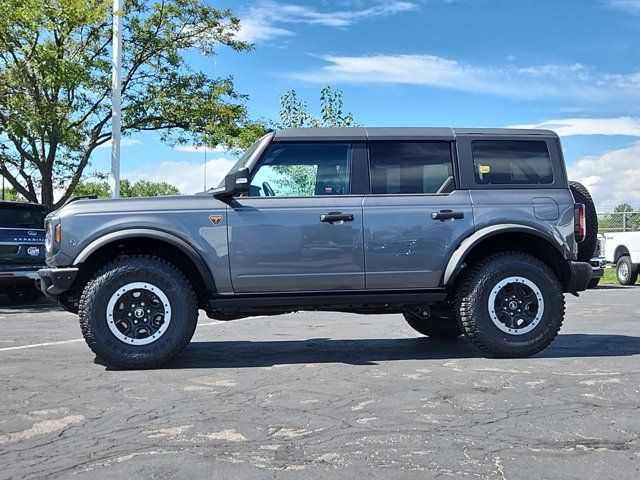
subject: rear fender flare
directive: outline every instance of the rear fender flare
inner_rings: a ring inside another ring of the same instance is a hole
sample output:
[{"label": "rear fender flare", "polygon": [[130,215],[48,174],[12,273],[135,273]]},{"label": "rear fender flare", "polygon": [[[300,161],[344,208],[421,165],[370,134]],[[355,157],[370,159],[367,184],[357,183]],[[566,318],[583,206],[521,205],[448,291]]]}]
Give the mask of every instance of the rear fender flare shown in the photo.
[{"label": "rear fender flare", "polygon": [[459,272],[463,265],[467,257],[477,245],[491,237],[501,234],[510,233],[524,233],[536,236],[546,241],[555,248],[564,259],[566,256],[562,249],[554,239],[547,234],[537,229],[530,226],[519,224],[502,224],[484,227],[468,237],[464,240],[451,256],[444,271],[442,281],[443,286],[449,285]]}]

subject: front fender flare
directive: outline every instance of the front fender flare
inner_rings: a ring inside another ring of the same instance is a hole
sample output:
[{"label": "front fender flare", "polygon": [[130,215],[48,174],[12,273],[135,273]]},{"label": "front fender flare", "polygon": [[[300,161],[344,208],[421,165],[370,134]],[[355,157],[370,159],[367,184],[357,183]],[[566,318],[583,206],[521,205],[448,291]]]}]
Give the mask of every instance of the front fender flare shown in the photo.
[{"label": "front fender flare", "polygon": [[484,227],[462,241],[460,245],[451,256],[446,267],[443,275],[442,284],[446,286],[457,274],[463,265],[466,258],[476,245],[489,238],[500,234],[509,233],[524,233],[534,235],[546,241],[555,248],[560,255],[564,258],[565,254],[554,239],[547,234],[537,229],[530,226],[519,224],[502,224]]},{"label": "front fender flare", "polygon": [[78,266],[84,262],[95,252],[102,247],[119,240],[131,238],[148,238],[163,241],[179,249],[193,262],[205,284],[207,290],[211,292],[216,291],[214,280],[210,270],[202,257],[196,249],[187,242],[173,234],[160,230],[145,228],[134,228],[115,231],[107,234],[95,240],[82,249],[73,262],[73,266]]}]

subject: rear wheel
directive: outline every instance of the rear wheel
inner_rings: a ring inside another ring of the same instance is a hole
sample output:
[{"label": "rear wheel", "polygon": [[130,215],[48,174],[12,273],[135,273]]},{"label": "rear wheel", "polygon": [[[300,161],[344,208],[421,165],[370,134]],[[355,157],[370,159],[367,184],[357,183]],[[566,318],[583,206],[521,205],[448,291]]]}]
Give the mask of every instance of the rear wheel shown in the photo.
[{"label": "rear wheel", "polygon": [[197,300],[191,285],[181,272],[174,266],[156,257],[142,256],[133,256],[116,259],[94,275],[84,289],[79,306],[80,323],[85,340],[96,355],[109,363],[125,368],[148,368],[157,366],[169,360],[181,352],[191,339],[195,330],[198,315]]},{"label": "rear wheel", "polygon": [[458,288],[454,302],[461,328],[466,336],[475,346],[488,355],[494,357],[524,357],[532,355],[547,347],[556,336],[562,324],[564,315],[564,298],[561,285],[554,273],[547,265],[538,259],[526,254],[513,252],[491,255],[474,265],[463,279]]},{"label": "rear wheel", "polygon": [[618,261],[616,267],[616,274],[618,282],[622,285],[632,285],[636,283],[638,276],[638,270],[637,265],[633,264],[629,256],[622,256]]},{"label": "rear wheel", "polygon": [[20,286],[15,286],[6,292],[7,295],[12,302],[18,304],[30,303],[35,301],[40,298],[41,292],[37,290],[35,286],[31,285],[22,285]]},{"label": "rear wheel", "polygon": [[403,314],[406,321],[416,331],[431,338],[438,339],[452,339],[460,336],[462,332],[456,319],[451,316],[445,309],[437,308],[430,309],[418,306],[419,307],[408,308]]}]

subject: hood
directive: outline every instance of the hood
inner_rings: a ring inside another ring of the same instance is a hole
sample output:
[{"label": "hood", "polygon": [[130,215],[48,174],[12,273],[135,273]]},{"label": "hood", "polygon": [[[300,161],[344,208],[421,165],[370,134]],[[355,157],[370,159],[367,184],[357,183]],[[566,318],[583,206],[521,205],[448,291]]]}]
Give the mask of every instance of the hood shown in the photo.
[{"label": "hood", "polygon": [[84,199],[73,201],[63,206],[52,214],[52,216],[66,216],[78,214],[105,213],[123,212],[124,213],[152,211],[154,212],[161,211],[189,210],[204,209],[226,209],[225,203],[210,195],[176,195],[174,196],[142,197],[111,199]]}]

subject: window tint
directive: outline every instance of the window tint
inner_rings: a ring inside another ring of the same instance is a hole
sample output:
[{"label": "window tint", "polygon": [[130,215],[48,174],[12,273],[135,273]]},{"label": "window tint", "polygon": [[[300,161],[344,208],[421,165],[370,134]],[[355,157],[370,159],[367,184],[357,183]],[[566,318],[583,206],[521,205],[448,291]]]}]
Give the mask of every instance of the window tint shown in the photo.
[{"label": "window tint", "polygon": [[450,193],[454,188],[450,143],[446,142],[371,142],[369,146],[369,155],[371,171],[371,189],[373,194],[421,194]]},{"label": "window tint", "polygon": [[481,184],[548,184],[553,183],[553,178],[549,153],[546,142],[542,141],[486,141],[473,141],[472,146],[476,181]]},{"label": "window tint", "polygon": [[349,194],[350,163],[350,144],[316,143],[292,144],[288,143],[276,144],[271,145],[263,157],[251,183],[250,196],[278,196],[283,197],[325,195],[344,195]]},{"label": "window tint", "polygon": [[0,210],[0,227],[9,228],[29,228],[44,229],[44,219],[47,213],[39,209],[13,208],[6,207],[1,209]]}]

